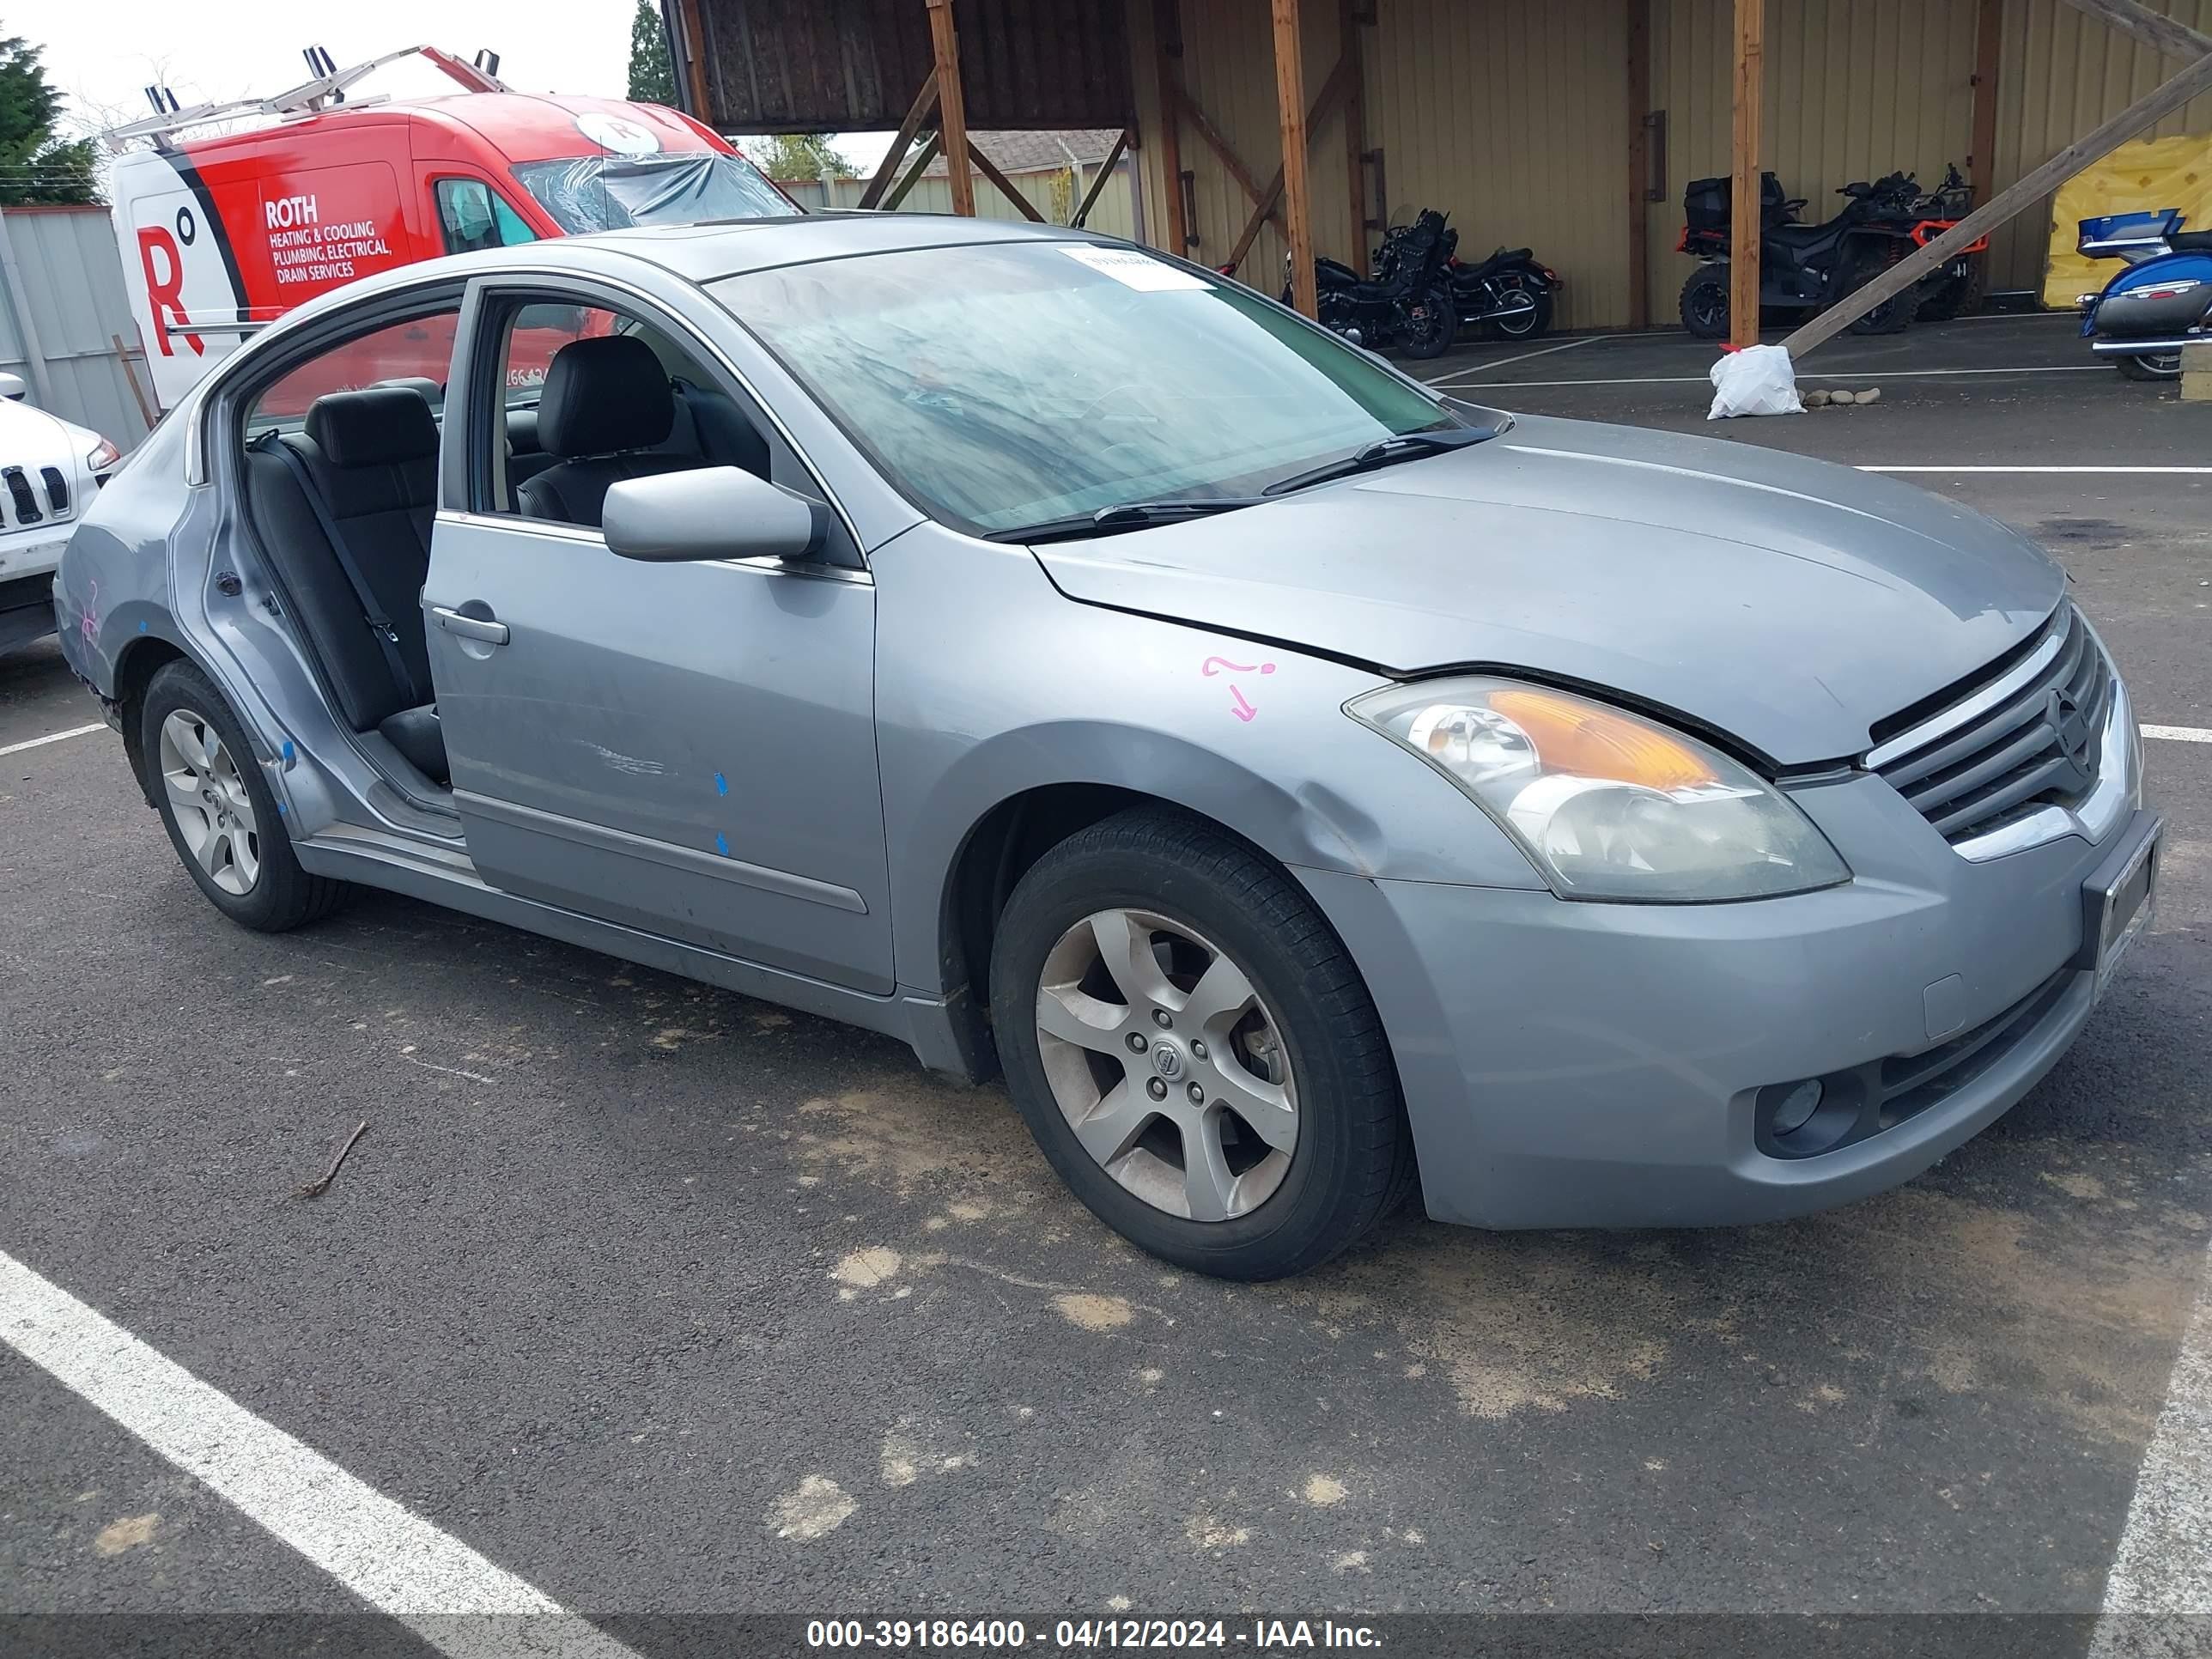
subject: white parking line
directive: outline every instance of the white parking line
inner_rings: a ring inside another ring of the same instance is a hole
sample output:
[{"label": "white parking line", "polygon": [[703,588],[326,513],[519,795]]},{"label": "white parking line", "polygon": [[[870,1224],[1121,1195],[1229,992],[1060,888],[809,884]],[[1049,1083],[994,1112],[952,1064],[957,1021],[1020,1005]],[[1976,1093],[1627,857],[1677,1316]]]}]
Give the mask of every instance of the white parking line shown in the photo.
[{"label": "white parking line", "polygon": [[2212,744],[2212,729],[2155,725],[2143,725],[2139,728],[2144,738],[2201,744]]},{"label": "white parking line", "polygon": [[201,1381],[22,1263],[0,1252],[0,1339],[359,1595],[455,1659],[542,1653],[569,1659],[635,1659],[634,1653],[583,1620]]},{"label": "white parking line", "polygon": [[15,743],[0,747],[1,757],[107,729],[103,723],[94,723]]},{"label": "white parking line", "polygon": [[[2057,373],[2112,373],[2106,364],[2093,364],[2008,368],[1982,368],[1826,373],[1801,370],[1796,377],[1800,380],[1861,380],[1881,381],[1913,378],[1948,378],[1970,375],[2053,374]],[[1664,376],[1485,383],[1484,389],[1627,386],[1633,385],[1710,385],[1709,375]]]},{"label": "white parking line", "polygon": [[1465,369],[1454,371],[1425,382],[1431,386],[1443,385],[1455,380],[1474,376],[1533,358],[1594,343],[1601,339],[1615,337],[1593,335],[1570,340]]},{"label": "white parking line", "polygon": [[2212,1614],[2212,1256],[2167,1385],[2166,1398],[2139,1468],[2124,1527],[2108,1574],[2102,1609],[2089,1646],[2090,1659],[2148,1659],[2154,1655],[2200,1651],[2181,1630],[2182,1619]]}]

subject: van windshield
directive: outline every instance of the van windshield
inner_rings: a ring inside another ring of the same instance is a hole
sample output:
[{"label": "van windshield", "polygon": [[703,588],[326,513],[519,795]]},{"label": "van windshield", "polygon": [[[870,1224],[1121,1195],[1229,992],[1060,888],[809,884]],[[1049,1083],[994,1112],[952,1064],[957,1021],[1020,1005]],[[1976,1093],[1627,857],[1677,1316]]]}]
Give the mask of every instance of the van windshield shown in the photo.
[{"label": "van windshield", "polygon": [[566,234],[578,234],[646,225],[794,216],[801,212],[744,158],[719,151],[636,155],[604,154],[518,163],[512,168],[515,177]]}]

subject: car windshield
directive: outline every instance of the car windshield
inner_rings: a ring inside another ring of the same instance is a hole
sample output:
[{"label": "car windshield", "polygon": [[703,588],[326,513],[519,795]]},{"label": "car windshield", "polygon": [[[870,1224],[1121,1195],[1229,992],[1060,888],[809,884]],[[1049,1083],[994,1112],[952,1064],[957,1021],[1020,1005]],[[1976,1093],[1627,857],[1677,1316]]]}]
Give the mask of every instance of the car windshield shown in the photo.
[{"label": "car windshield", "polygon": [[1251,495],[1273,482],[1401,434],[1459,424],[1437,398],[1250,290],[1124,246],[1028,240],[914,250],[745,273],[710,285],[714,293],[805,385],[903,493],[938,520],[986,534],[1048,523],[1133,501]]},{"label": "car windshield", "polygon": [[733,219],[793,216],[801,212],[749,161],[735,155],[704,151],[637,155],[601,154],[514,164],[513,174],[567,234],[577,234],[645,225]]}]

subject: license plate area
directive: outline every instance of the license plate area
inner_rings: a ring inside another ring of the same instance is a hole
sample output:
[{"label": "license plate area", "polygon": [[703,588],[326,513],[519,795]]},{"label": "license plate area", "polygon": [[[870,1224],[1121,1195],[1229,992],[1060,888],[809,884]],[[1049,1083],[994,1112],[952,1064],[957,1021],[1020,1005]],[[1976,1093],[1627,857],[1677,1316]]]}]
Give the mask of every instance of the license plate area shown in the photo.
[{"label": "license plate area", "polygon": [[2154,818],[2085,883],[2083,892],[2084,920],[2081,954],[2075,965],[2095,970],[2100,994],[2125,954],[2154,915],[2163,824]]}]

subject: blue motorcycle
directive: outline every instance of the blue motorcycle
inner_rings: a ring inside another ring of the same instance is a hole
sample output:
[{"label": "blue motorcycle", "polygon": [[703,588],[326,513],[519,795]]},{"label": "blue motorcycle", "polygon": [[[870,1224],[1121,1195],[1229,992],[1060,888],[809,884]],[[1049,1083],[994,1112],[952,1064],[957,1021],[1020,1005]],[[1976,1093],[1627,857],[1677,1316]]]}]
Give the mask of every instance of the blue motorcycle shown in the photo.
[{"label": "blue motorcycle", "polygon": [[2212,232],[2182,230],[2185,216],[2177,209],[2085,218],[2079,222],[2078,251],[2089,258],[2120,258],[2128,265],[2100,292],[2080,296],[2083,337],[2092,339],[2094,352],[2112,358],[2123,374],[2139,380],[2175,380],[2180,374],[2183,348],[2212,342]]}]

